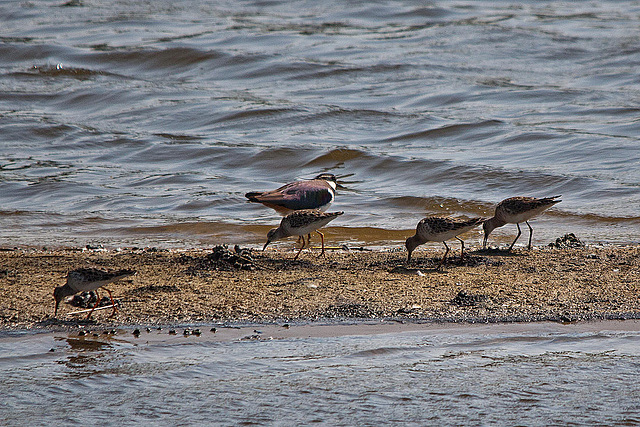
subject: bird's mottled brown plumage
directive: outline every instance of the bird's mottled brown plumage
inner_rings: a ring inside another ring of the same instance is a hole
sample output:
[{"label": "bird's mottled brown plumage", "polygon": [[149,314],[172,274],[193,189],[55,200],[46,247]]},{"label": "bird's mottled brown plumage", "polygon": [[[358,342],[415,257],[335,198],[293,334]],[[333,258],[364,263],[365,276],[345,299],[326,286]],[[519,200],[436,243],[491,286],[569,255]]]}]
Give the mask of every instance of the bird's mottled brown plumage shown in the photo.
[{"label": "bird's mottled brown plumage", "polygon": [[[56,317],[59,304],[63,298],[82,292],[92,291],[111,283],[136,273],[136,271],[127,269],[113,271],[109,271],[93,268],[82,268],[70,271],[67,275],[67,281],[64,286],[59,286],[54,289],[55,308],[54,315]],[[105,288],[110,295],[114,310],[112,316],[116,311],[116,307],[110,291]],[[91,316],[90,312],[87,318]]]},{"label": "bird's mottled brown plumage", "polygon": [[326,213],[319,210],[300,210],[293,212],[282,218],[281,222],[278,228],[271,229],[267,236],[267,241],[264,246],[263,251],[273,241],[294,235],[302,237],[303,243],[294,260],[295,260],[305,245],[304,236],[315,231],[321,236],[322,246],[322,250],[321,255],[324,254],[324,235],[317,230],[345,212],[341,212]]},{"label": "bird's mottled brown plumage", "polygon": [[528,248],[531,249],[531,244],[533,229],[527,221],[536,216],[557,203],[562,202],[558,198],[562,196],[554,196],[545,198],[523,197],[514,197],[506,199],[496,205],[495,213],[493,217],[486,221],[483,225],[485,235],[482,246],[486,248],[486,244],[488,237],[493,230],[508,223],[515,223],[519,232],[509,248],[509,252],[511,250],[521,234],[519,223],[525,222],[530,230]]},{"label": "bird's mottled brown plumage", "polygon": [[482,223],[484,218],[461,219],[448,217],[433,216],[422,219],[417,225],[415,235],[407,239],[405,244],[408,252],[408,257],[407,262],[410,262],[413,250],[418,246],[430,241],[441,242],[445,245],[446,251],[440,264],[439,267],[444,264],[449,248],[445,241],[454,238],[458,239],[461,243],[461,258],[463,257],[464,251],[464,242],[460,239],[457,236],[470,230]]}]

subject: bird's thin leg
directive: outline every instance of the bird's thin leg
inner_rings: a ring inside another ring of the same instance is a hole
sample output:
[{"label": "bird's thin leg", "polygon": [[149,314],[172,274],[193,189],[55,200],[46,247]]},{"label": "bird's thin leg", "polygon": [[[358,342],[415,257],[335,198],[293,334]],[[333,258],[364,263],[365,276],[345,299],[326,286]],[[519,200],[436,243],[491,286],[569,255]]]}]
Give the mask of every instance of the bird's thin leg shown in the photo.
[{"label": "bird's thin leg", "polygon": [[[307,239],[307,244],[310,245],[310,242],[311,234],[308,234]],[[298,236],[298,239],[296,243],[299,243],[301,239],[302,239],[304,243],[304,237],[302,236]]]},{"label": "bird's thin leg", "polygon": [[305,241],[304,236],[300,236],[302,237],[302,241],[303,243],[299,250],[295,256],[293,260],[294,262],[297,259],[302,250],[305,246]]},{"label": "bird's thin leg", "polygon": [[533,230],[528,221],[525,221],[528,227],[529,227],[530,233],[528,245],[528,249],[530,250],[531,249],[531,245],[532,239]]},{"label": "bird's thin leg", "polygon": [[514,245],[520,236],[521,234],[521,230],[519,224],[520,223],[515,224],[517,225],[518,233],[516,237],[509,248],[508,251],[511,251]]},{"label": "bird's thin leg", "polygon": [[321,252],[319,256],[320,256],[324,255],[325,251],[324,244],[324,234],[317,230],[315,231],[320,235],[321,239]]},{"label": "bird's thin leg", "polygon": [[100,301],[99,295],[97,289],[96,290],[96,296],[97,300],[95,305],[93,307],[89,313],[86,318],[86,320],[90,319],[91,316],[93,312],[97,307],[99,305]]},{"label": "bird's thin leg", "polygon": [[109,293],[109,297],[110,297],[113,308],[113,312],[112,313],[109,317],[113,317],[116,314],[117,310],[116,304],[112,296],[112,294],[110,290],[106,288],[103,288]]},{"label": "bird's thin leg", "polygon": [[461,254],[460,259],[461,263],[463,261],[464,253],[464,241],[457,236],[455,238],[461,242]]},{"label": "bird's thin leg", "polygon": [[438,270],[439,269],[442,267],[446,259],[447,255],[449,251],[449,248],[447,244],[443,240],[443,243],[446,249],[445,253],[440,263],[437,267],[436,269]]}]

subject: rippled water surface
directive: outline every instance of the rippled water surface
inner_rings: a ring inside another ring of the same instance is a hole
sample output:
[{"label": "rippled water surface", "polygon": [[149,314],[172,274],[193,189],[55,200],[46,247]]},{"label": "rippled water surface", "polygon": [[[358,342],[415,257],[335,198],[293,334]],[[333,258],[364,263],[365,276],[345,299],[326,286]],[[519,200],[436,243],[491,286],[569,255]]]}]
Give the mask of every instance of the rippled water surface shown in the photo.
[{"label": "rippled water surface", "polygon": [[0,337],[0,417],[3,425],[22,425],[36,421],[44,425],[96,425],[108,420],[116,425],[147,423],[191,425],[199,424],[234,425],[380,425],[397,424],[420,425],[636,425],[640,423],[640,337],[637,321],[573,325],[536,324],[530,325],[450,326],[391,325],[266,327],[234,329],[219,328],[215,334],[204,328],[201,336],[168,335],[167,330],[146,332],[134,339],[130,330],[107,336],[100,329],[80,338],[76,332]]},{"label": "rippled water surface", "polygon": [[[515,195],[563,196],[563,202],[534,222],[536,243],[546,243],[569,231],[587,241],[632,242],[640,241],[640,106],[640,3],[633,1],[551,2],[297,1],[155,1],[34,0],[0,3],[0,244],[81,244],[189,246],[222,242],[257,244],[280,218],[272,210],[245,202],[246,191],[276,188],[283,183],[327,171],[339,175],[342,186],[332,209],[346,211],[329,234],[333,241],[397,244],[425,214],[487,215],[498,200]],[[509,226],[494,232],[496,241],[510,241],[515,229]]]}]

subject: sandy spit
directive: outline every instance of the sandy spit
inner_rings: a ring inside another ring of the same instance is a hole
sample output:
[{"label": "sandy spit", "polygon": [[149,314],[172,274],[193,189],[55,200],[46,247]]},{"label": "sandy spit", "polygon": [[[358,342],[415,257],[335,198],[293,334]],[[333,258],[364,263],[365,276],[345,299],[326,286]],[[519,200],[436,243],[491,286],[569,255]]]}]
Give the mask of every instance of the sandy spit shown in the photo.
[{"label": "sandy spit", "polygon": [[[263,251],[220,246],[204,250],[121,249],[115,250],[60,249],[52,250],[16,249],[0,251],[0,329],[66,329],[87,323],[109,326],[204,324],[222,322],[259,323],[303,322],[323,320],[384,319],[419,322],[472,322],[573,321],[603,319],[640,319],[640,245],[629,246],[589,246],[578,248],[535,247],[531,250],[519,249],[510,253],[494,249],[484,251],[472,248],[461,263],[458,250],[451,250],[452,257],[440,271],[435,269],[443,253],[435,247],[416,251],[411,265],[406,266],[406,252],[394,250],[375,251],[335,249],[318,258],[318,250],[304,251],[297,261],[292,261],[294,252],[276,249]],[[79,308],[63,303],[57,318],[53,318],[53,288],[64,284],[67,271],[83,267],[111,269],[131,268],[137,270],[136,275],[109,286],[120,308],[112,318],[110,309],[95,312],[88,323],[82,315],[68,315]]]}]

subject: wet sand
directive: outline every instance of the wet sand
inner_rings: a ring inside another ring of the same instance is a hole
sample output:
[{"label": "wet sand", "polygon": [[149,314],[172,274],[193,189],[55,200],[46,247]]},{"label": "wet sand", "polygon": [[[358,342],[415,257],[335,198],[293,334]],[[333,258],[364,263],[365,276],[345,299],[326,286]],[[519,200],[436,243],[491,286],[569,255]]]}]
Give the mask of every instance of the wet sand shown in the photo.
[{"label": "wet sand", "polygon": [[461,264],[457,247],[442,270],[434,269],[444,252],[436,246],[421,247],[416,251],[411,266],[405,266],[406,252],[394,250],[371,251],[336,249],[319,258],[318,250],[304,251],[297,261],[292,261],[294,253],[284,249],[235,251],[233,247],[201,250],[161,250],[152,248],[112,250],[61,249],[53,250],[16,249],[0,251],[0,329],[66,329],[87,323],[82,315],[68,315],[79,308],[62,303],[57,319],[53,317],[53,287],[64,284],[67,271],[82,267],[95,267],[107,269],[133,268],[137,275],[108,286],[120,307],[118,313],[110,318],[111,308],[95,312],[88,323],[109,326],[210,324],[219,322],[268,323],[376,319],[418,322],[484,322],[573,321],[603,319],[640,319],[640,245],[629,246],[589,246],[581,248],[561,248],[539,247],[532,250],[518,249],[510,253],[494,249],[485,251],[472,248]]}]

